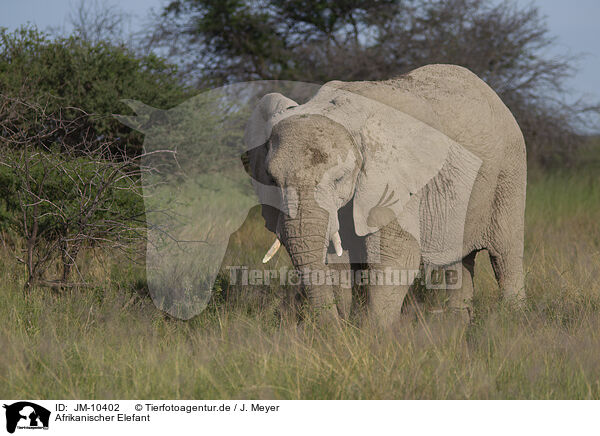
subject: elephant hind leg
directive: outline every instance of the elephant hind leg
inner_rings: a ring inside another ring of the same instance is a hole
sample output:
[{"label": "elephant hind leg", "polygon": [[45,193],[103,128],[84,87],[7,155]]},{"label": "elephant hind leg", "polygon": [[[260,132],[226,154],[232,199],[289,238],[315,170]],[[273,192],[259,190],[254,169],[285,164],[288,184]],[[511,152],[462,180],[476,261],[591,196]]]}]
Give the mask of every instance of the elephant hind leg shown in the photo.
[{"label": "elephant hind leg", "polygon": [[[441,269],[445,277],[445,286],[441,289],[430,289],[427,293],[427,302],[429,312],[433,314],[438,314],[449,313],[454,317],[466,322],[471,322],[473,318],[473,309],[472,305],[473,297],[473,284],[474,264],[476,252],[475,250],[462,260]],[[425,272],[427,278],[433,272]]]},{"label": "elephant hind leg", "polygon": [[520,305],[525,298],[525,290],[522,254],[507,252],[494,253],[490,252],[490,258],[493,269],[504,299],[509,300],[513,300]]},{"label": "elephant hind leg", "polygon": [[495,208],[491,224],[491,238],[489,242],[488,250],[492,266],[503,296],[506,300],[513,300],[520,305],[525,298],[524,274],[523,269],[524,234],[525,188],[526,183],[524,177],[527,171],[516,168],[516,172],[520,174],[518,178],[514,173],[510,176],[500,176],[494,202]]}]

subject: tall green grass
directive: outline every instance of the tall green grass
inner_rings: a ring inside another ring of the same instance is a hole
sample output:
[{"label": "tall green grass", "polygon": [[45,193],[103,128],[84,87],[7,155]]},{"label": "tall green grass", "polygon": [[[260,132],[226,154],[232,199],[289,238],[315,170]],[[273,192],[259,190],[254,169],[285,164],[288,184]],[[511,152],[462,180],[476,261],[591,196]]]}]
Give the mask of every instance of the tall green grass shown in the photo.
[{"label": "tall green grass", "polygon": [[[59,296],[40,290],[27,297],[22,294],[23,272],[12,262],[8,247],[1,250],[0,274],[0,398],[273,398],[282,399],[337,398],[497,398],[600,398],[600,173],[592,169],[579,171],[531,174],[528,188],[525,261],[528,302],[525,311],[515,311],[503,305],[485,252],[478,254],[476,272],[475,324],[467,326],[447,317],[408,318],[391,331],[383,332],[371,326],[349,323],[340,327],[322,328],[307,322],[299,325],[283,307],[281,289],[269,289],[259,298],[210,305],[203,313],[189,321],[175,320],[158,311],[144,291],[142,270],[114,258],[85,253],[84,270],[94,288],[76,289]],[[243,240],[238,233],[230,241],[230,253],[245,252],[243,262],[258,262],[273,237],[260,231],[257,219],[251,218],[244,224],[258,228],[251,241]],[[285,254],[279,254],[275,265],[286,264]]]}]

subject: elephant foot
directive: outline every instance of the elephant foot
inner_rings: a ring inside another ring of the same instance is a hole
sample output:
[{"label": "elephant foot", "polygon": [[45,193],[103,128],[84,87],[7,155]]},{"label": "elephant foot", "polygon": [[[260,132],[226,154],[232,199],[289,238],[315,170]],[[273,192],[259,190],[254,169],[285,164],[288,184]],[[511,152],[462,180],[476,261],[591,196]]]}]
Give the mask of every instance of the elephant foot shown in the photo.
[{"label": "elephant foot", "polygon": [[472,307],[465,307],[461,308],[449,308],[448,311],[451,316],[458,322],[462,324],[472,324],[474,320],[474,313]]},{"label": "elephant foot", "polygon": [[360,324],[362,329],[363,328],[381,332],[387,332],[406,331],[418,318],[416,310],[407,308],[406,310],[385,312],[379,312],[367,311],[362,319]]},{"label": "elephant foot", "polygon": [[308,315],[312,322],[319,326],[336,326],[340,325],[342,320],[339,315],[338,310],[334,302],[332,304],[314,307],[310,307],[308,311]]},{"label": "elephant foot", "polygon": [[474,319],[474,313],[471,307],[464,307],[460,308],[451,308],[443,309],[437,308],[428,310],[428,314],[433,318],[444,319],[460,325],[469,325],[473,323]]},{"label": "elephant foot", "polygon": [[518,293],[513,295],[503,297],[505,304],[512,309],[517,310],[522,310],[526,308],[526,298],[524,293]]}]

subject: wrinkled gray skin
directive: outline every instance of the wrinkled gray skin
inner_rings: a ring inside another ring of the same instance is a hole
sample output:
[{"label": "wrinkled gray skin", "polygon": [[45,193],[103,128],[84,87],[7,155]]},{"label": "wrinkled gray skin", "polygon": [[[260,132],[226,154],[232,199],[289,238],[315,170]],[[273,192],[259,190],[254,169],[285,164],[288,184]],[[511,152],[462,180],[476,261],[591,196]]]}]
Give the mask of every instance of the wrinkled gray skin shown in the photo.
[{"label": "wrinkled gray skin", "polygon": [[[525,145],[520,129],[509,110],[485,83],[465,68],[449,65],[429,65],[392,80],[377,82],[330,82],[311,100],[301,106],[279,94],[269,94],[259,102],[246,129],[251,175],[262,183],[280,186],[284,205],[298,207],[294,219],[274,207],[262,206],[267,228],[277,234],[297,269],[350,268],[346,263],[324,263],[324,253],[335,231],[339,229],[344,249],[348,249],[350,260],[365,258],[369,268],[418,269],[421,261],[433,264],[462,266],[462,288],[448,292],[447,308],[470,314],[473,286],[474,257],[477,251],[487,248],[503,296],[517,302],[524,298],[523,243],[526,173]],[[377,286],[367,287],[368,315],[386,326],[399,318],[408,286]],[[323,285],[305,288],[310,305],[327,321],[348,317],[352,297],[349,289]]]}]

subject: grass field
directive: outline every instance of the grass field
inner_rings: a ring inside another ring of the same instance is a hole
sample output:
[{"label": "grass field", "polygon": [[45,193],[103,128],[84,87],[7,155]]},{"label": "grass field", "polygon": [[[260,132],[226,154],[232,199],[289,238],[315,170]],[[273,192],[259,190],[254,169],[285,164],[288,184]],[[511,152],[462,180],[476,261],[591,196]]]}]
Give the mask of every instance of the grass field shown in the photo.
[{"label": "grass field", "polygon": [[[95,286],[55,296],[42,289],[25,298],[22,292],[24,273],[15,263],[6,247],[0,249],[0,398],[95,399],[126,398],[213,399],[217,398],[336,399],[398,398],[403,399],[527,399],[600,398],[600,183],[600,171],[595,167],[578,170],[530,174],[526,222],[527,309],[516,312],[503,305],[485,253],[478,254],[476,270],[476,322],[468,327],[444,318],[409,319],[392,331],[381,332],[367,326],[359,328],[351,323],[339,328],[322,329],[308,322],[298,326],[281,308],[277,292],[249,302],[210,305],[206,311],[189,321],[174,320],[160,312],[143,292],[144,276],[140,266],[129,265],[114,257],[85,255],[84,272]],[[257,232],[259,256],[272,241],[271,236]],[[273,261],[284,263],[283,255]]]}]

